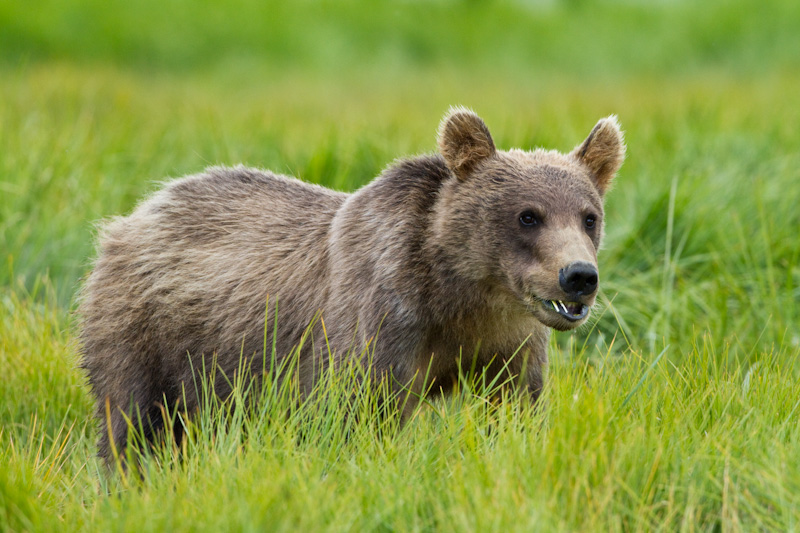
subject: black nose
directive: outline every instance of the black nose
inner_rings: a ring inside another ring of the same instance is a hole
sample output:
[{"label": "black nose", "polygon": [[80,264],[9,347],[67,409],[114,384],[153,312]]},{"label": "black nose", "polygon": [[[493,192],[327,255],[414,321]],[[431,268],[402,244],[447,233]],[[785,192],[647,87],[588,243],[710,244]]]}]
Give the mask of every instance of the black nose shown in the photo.
[{"label": "black nose", "polygon": [[560,270],[559,275],[560,286],[565,293],[578,296],[591,294],[596,291],[598,284],[598,271],[592,264],[585,262],[573,262],[566,267]]}]

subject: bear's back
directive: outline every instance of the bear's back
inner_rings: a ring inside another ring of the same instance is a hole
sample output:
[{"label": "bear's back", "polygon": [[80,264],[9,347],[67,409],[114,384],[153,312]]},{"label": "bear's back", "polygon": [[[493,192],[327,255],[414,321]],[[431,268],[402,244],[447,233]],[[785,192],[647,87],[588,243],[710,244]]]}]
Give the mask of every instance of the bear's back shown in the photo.
[{"label": "bear's back", "polygon": [[247,237],[258,240],[267,232],[270,239],[283,236],[304,240],[304,229],[312,234],[327,228],[336,212],[348,195],[289,177],[246,167],[240,166],[234,168],[213,167],[200,174],[173,181],[141,205],[132,216],[157,214],[174,237],[187,240],[195,245],[221,237],[222,242],[214,242],[215,248],[230,241],[230,235],[241,241]]}]

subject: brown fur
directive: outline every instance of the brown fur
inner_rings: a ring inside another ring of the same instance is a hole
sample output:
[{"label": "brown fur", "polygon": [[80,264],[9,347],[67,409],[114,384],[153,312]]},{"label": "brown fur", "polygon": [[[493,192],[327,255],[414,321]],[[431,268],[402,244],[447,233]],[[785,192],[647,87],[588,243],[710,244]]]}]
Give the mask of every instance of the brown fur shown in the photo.
[{"label": "brown fur", "polygon": [[[265,316],[273,316],[275,296],[279,299],[277,339],[267,330],[267,347],[275,343],[279,357],[288,355],[318,312],[323,317],[334,362],[372,346],[371,370],[378,376],[392,376],[393,383],[420,392],[428,368],[437,392],[445,392],[456,378],[460,353],[475,354],[477,366],[510,378],[524,371],[521,378],[534,400],[541,391],[549,328],[571,329],[585,320],[570,321],[549,308],[545,300],[567,300],[558,280],[563,267],[576,261],[595,265],[602,229],[602,198],[624,157],[623,138],[614,117],[601,120],[586,140],[567,156],[553,151],[496,151],[488,128],[474,113],[460,108],[452,110],[440,127],[438,154],[397,161],[370,184],[352,194],[344,194],[268,172],[245,168],[211,168],[202,174],[175,180],[137,207],[130,216],[113,219],[100,231],[98,260],[82,291],[80,308],[83,363],[97,399],[97,413],[102,422],[99,454],[109,460],[112,446],[121,451],[127,445],[127,416],[135,420],[138,411],[152,433],[163,426],[159,405],[185,399],[189,412],[199,406],[193,386],[193,369],[210,368],[215,353],[220,375],[233,375],[242,354],[252,357],[260,376],[265,336]],[[318,320],[311,331],[317,342],[300,353],[300,380],[304,391],[312,387],[327,356]],[[533,228],[521,226],[520,212],[535,211],[539,224]],[[583,225],[587,212],[598,218],[592,230]],[[226,395],[226,379],[217,379],[216,393]],[[574,301],[592,306],[595,291]]]}]

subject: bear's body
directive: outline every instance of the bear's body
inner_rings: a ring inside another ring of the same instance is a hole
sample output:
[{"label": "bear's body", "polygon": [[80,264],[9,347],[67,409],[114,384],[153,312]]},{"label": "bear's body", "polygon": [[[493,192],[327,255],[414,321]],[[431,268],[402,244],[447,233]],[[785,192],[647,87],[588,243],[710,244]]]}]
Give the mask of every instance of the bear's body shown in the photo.
[{"label": "bear's body", "polygon": [[[230,378],[244,356],[262,371],[264,346],[285,357],[307,336],[298,364],[302,390],[309,391],[325,363],[369,351],[370,370],[379,378],[391,375],[392,383],[421,393],[424,375],[435,392],[446,392],[457,378],[460,354],[476,355],[476,366],[508,378],[518,375],[535,400],[541,390],[549,328],[568,329],[584,322],[597,288],[596,253],[602,233],[602,197],[625,156],[622,137],[614,118],[601,120],[587,139],[571,153],[496,151],[487,128],[475,114],[457,108],[443,121],[439,136],[440,154],[398,161],[368,186],[348,195],[286,177],[242,167],[209,169],[206,173],[174,181],[139,206],[129,217],[114,219],[101,230],[99,258],[84,287],[79,308],[83,359],[101,418],[100,456],[111,458],[110,428],[115,449],[122,451],[127,443],[127,418],[147,420],[149,437],[162,426],[160,406],[164,401],[190,411],[197,407],[193,371],[218,365],[216,392],[225,396]],[[278,334],[273,340],[270,320],[278,301]]]}]

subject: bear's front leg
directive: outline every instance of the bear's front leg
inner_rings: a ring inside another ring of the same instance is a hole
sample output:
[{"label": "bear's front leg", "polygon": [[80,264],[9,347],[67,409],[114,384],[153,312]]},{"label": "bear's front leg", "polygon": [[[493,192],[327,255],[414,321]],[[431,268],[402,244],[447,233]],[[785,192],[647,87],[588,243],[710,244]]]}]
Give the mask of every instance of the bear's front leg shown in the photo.
[{"label": "bear's front leg", "polygon": [[486,361],[482,371],[486,385],[491,384],[492,397],[496,400],[516,394],[522,395],[525,401],[532,403],[537,403],[544,387],[544,377],[547,366],[546,340],[529,340],[510,355],[495,354]]}]

